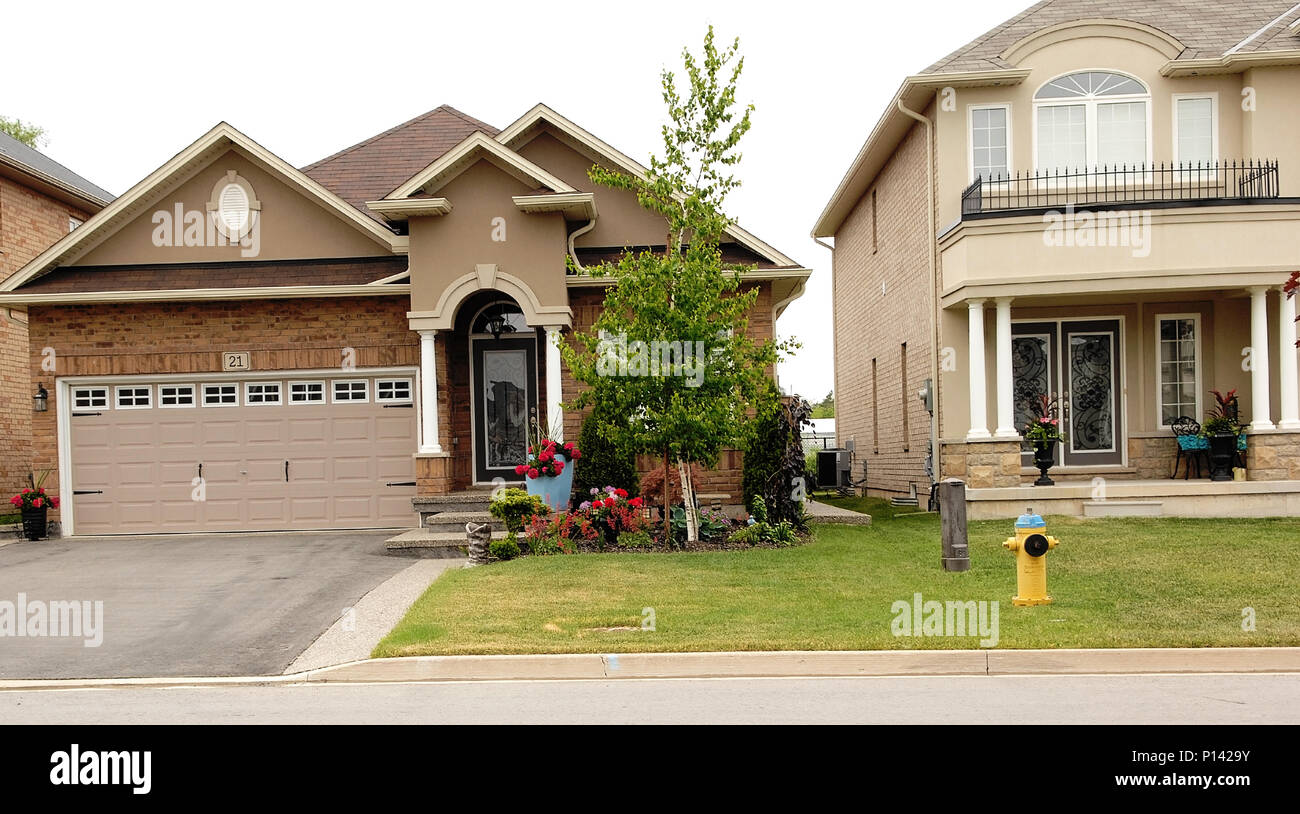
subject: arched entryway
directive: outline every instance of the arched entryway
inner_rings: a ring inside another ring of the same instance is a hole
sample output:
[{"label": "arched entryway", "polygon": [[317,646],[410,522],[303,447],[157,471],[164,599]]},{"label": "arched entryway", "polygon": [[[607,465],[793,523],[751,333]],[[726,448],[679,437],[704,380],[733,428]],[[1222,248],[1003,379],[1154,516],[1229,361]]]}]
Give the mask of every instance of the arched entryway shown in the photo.
[{"label": "arched entryway", "polygon": [[509,481],[520,480],[514,468],[527,460],[527,450],[531,431],[538,414],[538,331],[527,323],[524,312],[513,298],[498,294],[474,310],[468,324],[471,434],[473,454],[473,480],[477,483],[490,483],[498,479]]}]

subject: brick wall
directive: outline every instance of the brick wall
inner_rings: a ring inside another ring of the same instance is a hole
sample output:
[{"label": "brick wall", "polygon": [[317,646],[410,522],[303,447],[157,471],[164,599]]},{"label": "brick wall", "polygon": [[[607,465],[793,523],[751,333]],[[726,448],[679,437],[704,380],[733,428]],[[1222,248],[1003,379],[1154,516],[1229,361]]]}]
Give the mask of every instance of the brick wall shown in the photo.
[{"label": "brick wall", "polygon": [[[29,374],[27,316],[22,310],[0,306],[0,492],[6,496],[21,487],[31,466],[32,398],[35,388]],[[41,252],[68,233],[69,217],[87,220],[88,214],[27,188],[8,178],[0,177],[0,281],[6,280]]]},{"label": "brick wall", "polygon": [[[852,439],[856,447],[853,477],[860,480],[866,468],[868,492],[885,496],[908,492],[912,481],[927,489],[924,460],[930,435],[929,416],[916,394],[931,371],[929,260],[925,131],[915,125],[837,232],[833,260],[833,292],[835,339],[835,380],[837,435],[840,445]],[[905,388],[902,344],[907,343]],[[875,390],[873,407],[873,358],[875,362]]]},{"label": "brick wall", "polygon": [[[34,466],[54,470],[49,483],[57,483],[56,398],[53,376],[120,375],[221,372],[221,351],[248,351],[253,371],[337,368],[342,362],[342,348],[354,348],[357,367],[415,366],[419,363],[419,336],[409,329],[406,315],[410,301],[404,296],[384,297],[297,299],[194,303],[121,303],[30,307],[30,373],[50,390],[50,411],[32,415]],[[53,374],[42,370],[42,348],[54,349],[57,371]]]}]

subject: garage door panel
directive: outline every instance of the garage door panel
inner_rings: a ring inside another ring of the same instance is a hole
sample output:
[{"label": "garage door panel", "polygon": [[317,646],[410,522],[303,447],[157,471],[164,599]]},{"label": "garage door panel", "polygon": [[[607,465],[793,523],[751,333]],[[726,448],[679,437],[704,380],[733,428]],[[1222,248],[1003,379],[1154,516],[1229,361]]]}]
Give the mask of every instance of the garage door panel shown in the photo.
[{"label": "garage door panel", "polygon": [[[76,416],[71,423],[71,481],[75,490],[103,491],[103,495],[74,495],[75,531],[80,534],[384,527],[408,526],[415,519],[410,502],[415,487],[385,487],[386,482],[413,482],[416,425],[414,409],[390,409],[376,403],[325,403],[295,405],[170,408],[104,409],[97,415]],[[203,489],[193,484],[202,466]],[[289,462],[289,481],[285,481],[285,461]]]}]

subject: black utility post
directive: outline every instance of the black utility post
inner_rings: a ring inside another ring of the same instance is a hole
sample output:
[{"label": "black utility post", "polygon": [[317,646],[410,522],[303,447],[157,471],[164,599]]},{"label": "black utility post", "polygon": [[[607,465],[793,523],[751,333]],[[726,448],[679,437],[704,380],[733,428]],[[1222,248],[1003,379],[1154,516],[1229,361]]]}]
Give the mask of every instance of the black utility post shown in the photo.
[{"label": "black utility post", "polygon": [[945,571],[958,572],[970,570],[966,515],[965,483],[961,479],[950,478],[939,482],[939,508],[941,519],[942,564]]}]

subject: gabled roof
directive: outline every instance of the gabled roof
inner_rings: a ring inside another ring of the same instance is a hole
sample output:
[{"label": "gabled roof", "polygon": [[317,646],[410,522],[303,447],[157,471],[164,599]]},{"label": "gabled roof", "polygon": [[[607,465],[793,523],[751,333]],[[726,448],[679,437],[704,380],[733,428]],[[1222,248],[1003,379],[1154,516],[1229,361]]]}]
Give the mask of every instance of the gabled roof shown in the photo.
[{"label": "gabled roof", "polygon": [[[547,106],[539,103],[497,135],[497,140],[511,149],[527,142],[532,136],[549,125],[578,145],[593,158],[631,176],[644,179],[647,173],[646,167]],[[800,264],[738,225],[734,224],[727,229],[727,234],[738,243],[754,251],[778,265],[796,267]]]},{"label": "gabled roof", "polygon": [[571,193],[576,191],[562,180],[490,137],[480,132],[474,132],[408,179],[386,196],[384,200],[399,200],[423,192],[431,195],[482,157],[533,189],[543,188],[552,192]]},{"label": "gabled roof", "polygon": [[433,161],[476,131],[495,137],[497,129],[448,106],[444,105],[385,131],[303,168],[305,173],[369,216],[378,217],[365,208],[366,202],[382,199]]},{"label": "gabled roof", "polygon": [[0,165],[8,167],[34,180],[71,196],[80,207],[92,211],[97,211],[113,200],[113,195],[40,152],[0,131]]},{"label": "gabled roof", "polygon": [[323,207],[368,236],[381,247],[391,252],[396,249],[396,236],[327,189],[225,122],[221,122],[125,193],[34,259],[0,286],[0,291],[12,291],[56,266],[75,261],[147,209],[156,192],[172,188],[220,155],[233,148],[307,197],[316,199]]}]

